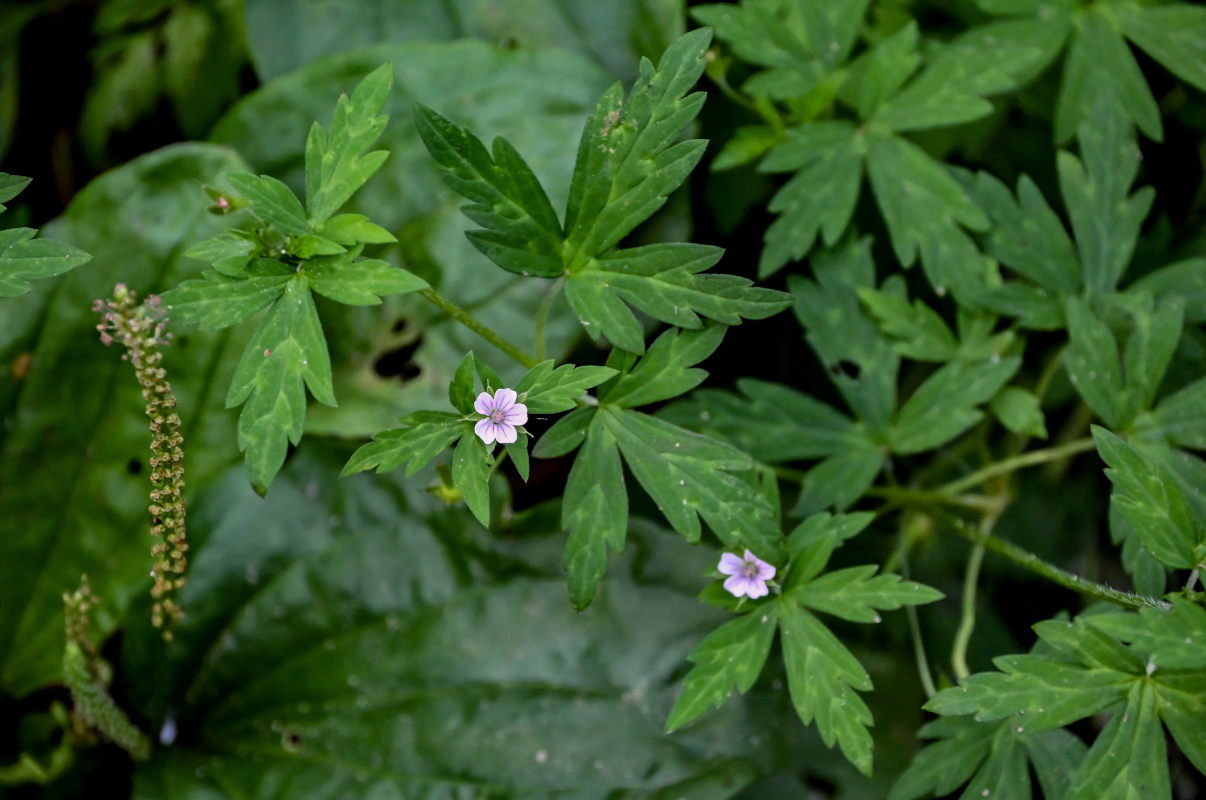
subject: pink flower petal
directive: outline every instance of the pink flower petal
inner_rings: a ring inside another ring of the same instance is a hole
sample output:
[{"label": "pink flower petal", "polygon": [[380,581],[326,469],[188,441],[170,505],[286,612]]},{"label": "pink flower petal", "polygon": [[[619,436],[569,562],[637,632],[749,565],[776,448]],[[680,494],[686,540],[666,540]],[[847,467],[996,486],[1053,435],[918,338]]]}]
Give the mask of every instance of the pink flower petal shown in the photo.
[{"label": "pink flower petal", "polygon": [[475,434],[479,436],[486,445],[490,445],[495,441],[496,435],[495,430],[496,426],[492,422],[490,418],[486,417],[479,421],[474,428]]},{"label": "pink flower petal", "polygon": [[747,581],[741,574],[735,574],[728,578],[724,582],[723,587],[732,594],[737,597],[741,597],[745,594]]},{"label": "pink flower petal", "polygon": [[477,397],[474,403],[475,410],[479,413],[487,416],[492,413],[494,405],[493,399],[487,392],[481,392]]},{"label": "pink flower petal", "polygon": [[527,407],[523,404],[516,403],[505,411],[504,421],[513,425],[522,425],[526,423],[528,419]]},{"label": "pink flower petal", "polygon": [[517,432],[514,426],[504,422],[495,426],[497,430],[496,437],[497,441],[504,444],[514,443],[517,439]]},{"label": "pink flower petal", "polygon": [[776,574],[776,568],[768,563],[759,560],[758,562],[759,570],[757,575],[757,579],[763,581],[768,581],[774,578]]},{"label": "pink flower petal", "polygon": [[517,394],[513,389],[503,388],[496,391],[494,398],[494,404],[496,409],[505,411],[513,406],[517,398]]},{"label": "pink flower petal", "polygon": [[718,569],[722,574],[731,575],[736,575],[740,573],[743,565],[742,559],[734,554],[730,553],[723,553],[718,565]]},{"label": "pink flower petal", "polygon": [[764,581],[756,579],[749,579],[746,590],[747,596],[753,599],[765,596],[769,593],[768,587]]}]

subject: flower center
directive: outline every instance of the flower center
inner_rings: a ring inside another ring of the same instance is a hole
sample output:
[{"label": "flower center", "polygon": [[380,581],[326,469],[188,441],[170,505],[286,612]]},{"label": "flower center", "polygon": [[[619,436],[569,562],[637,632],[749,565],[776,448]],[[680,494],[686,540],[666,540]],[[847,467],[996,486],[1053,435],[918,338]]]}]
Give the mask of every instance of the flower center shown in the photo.
[{"label": "flower center", "polygon": [[743,577],[750,578],[756,578],[759,574],[759,568],[757,564],[752,562],[744,562],[741,570]]},{"label": "flower center", "polygon": [[490,419],[495,423],[503,423],[505,419],[505,413],[501,410],[495,410],[490,414]]}]

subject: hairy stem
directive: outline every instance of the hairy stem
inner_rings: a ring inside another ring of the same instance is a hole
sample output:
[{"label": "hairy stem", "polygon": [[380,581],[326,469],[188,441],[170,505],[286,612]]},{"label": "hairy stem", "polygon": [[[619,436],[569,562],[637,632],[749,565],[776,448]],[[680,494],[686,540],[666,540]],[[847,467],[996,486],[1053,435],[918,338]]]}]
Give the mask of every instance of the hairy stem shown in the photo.
[{"label": "hairy stem", "polygon": [[469,313],[432,289],[424,289],[419,292],[420,295],[446,313],[450,317],[474,332],[520,364],[530,369],[539,361],[525,353],[518,347],[478,320]]},{"label": "hairy stem", "polygon": [[964,477],[938,487],[935,492],[949,497],[957,495],[965,490],[983,483],[994,477],[1010,473],[1026,467],[1057,461],[1084,452],[1095,449],[1095,442],[1090,438],[1081,438],[1055,447],[1031,451],[992,463]]}]

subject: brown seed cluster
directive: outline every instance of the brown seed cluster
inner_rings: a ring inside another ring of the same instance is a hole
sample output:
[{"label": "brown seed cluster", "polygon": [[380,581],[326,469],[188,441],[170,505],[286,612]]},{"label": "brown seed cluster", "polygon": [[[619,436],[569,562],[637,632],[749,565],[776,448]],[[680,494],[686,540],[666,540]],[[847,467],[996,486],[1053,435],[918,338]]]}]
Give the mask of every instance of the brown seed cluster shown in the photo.
[{"label": "brown seed cluster", "polygon": [[[96,301],[94,308],[103,318],[97,326],[103,344],[120,343],[127,349],[122,358],[132,364],[141,387],[152,437],[151,445],[149,511],[151,515],[153,596],[152,624],[159,629],[182,617],[182,612],[175,598],[185,581],[187,543],[185,526],[184,479],[181,421],[175,410],[176,401],[163,368],[161,347],[169,344],[172,335],[165,331],[166,315],[158,296],[152,295],[142,305],[136,305],[135,293],[123,284],[117,284],[112,299]],[[171,631],[164,628],[164,639],[171,640]]]}]

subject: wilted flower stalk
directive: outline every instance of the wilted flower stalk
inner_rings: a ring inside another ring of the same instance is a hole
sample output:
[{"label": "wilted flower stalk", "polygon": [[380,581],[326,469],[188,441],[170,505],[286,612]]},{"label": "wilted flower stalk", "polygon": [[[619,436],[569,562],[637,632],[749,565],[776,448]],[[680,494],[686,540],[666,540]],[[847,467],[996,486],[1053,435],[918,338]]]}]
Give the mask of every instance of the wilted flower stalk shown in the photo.
[{"label": "wilted flower stalk", "polygon": [[97,300],[93,309],[103,316],[98,328],[102,342],[107,345],[117,341],[127,349],[122,358],[132,364],[141,387],[152,434],[150,465],[150,503],[153,569],[152,606],[152,625],[163,630],[164,639],[171,641],[172,633],[165,627],[181,617],[182,611],[174,598],[185,582],[187,542],[185,521],[184,478],[181,421],[175,410],[176,401],[163,368],[161,347],[170,343],[171,334],[165,331],[166,315],[158,296],[152,294],[143,305],[135,305],[135,293],[123,284],[116,284],[112,300]]}]

